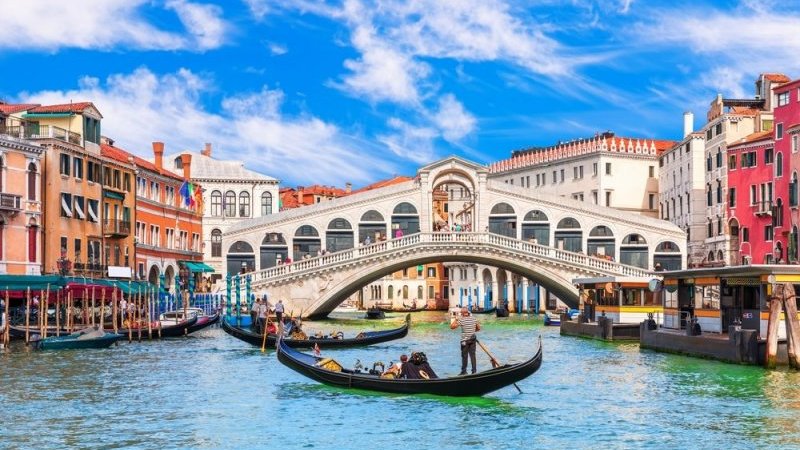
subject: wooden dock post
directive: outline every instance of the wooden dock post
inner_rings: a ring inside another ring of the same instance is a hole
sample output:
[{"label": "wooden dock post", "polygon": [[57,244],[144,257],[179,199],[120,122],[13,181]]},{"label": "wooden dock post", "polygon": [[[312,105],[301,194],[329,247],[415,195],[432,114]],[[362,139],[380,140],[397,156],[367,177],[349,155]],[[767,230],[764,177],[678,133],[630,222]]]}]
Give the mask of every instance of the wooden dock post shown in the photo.
[{"label": "wooden dock post", "polygon": [[775,368],[777,363],[778,331],[778,326],[780,319],[781,307],[782,299],[772,296],[769,300],[769,313],[766,348],[765,367],[771,369]]},{"label": "wooden dock post", "polygon": [[784,283],[783,288],[783,306],[785,314],[785,321],[787,340],[787,350],[789,366],[795,369],[800,369],[800,356],[798,350],[798,345],[800,345],[800,323],[798,323],[797,313],[796,298],[794,287],[791,283]]}]

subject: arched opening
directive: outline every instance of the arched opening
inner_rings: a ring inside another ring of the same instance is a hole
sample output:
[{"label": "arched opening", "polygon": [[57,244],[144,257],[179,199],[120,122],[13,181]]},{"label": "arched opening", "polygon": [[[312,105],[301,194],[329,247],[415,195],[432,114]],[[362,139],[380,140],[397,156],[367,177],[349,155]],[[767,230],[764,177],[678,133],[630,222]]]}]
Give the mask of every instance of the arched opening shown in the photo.
[{"label": "arched opening", "polygon": [[782,198],[777,198],[775,206],[773,225],[776,227],[782,227],[784,220],[784,209],[783,205]]},{"label": "arched opening", "polygon": [[416,299],[419,300],[423,300],[424,298],[424,289],[421,285],[417,287],[417,292]]},{"label": "arched opening", "polygon": [[214,217],[219,217],[222,213],[222,196],[221,191],[215,190],[211,192],[210,199],[210,215]]},{"label": "arched opening", "polygon": [[776,262],[780,264],[786,263],[785,262],[783,258],[783,246],[782,242],[778,241],[775,244],[774,253],[774,257]]},{"label": "arched opening", "polygon": [[649,266],[649,259],[647,243],[643,236],[639,234],[630,234],[624,238],[620,247],[620,263],[638,267],[647,269]]},{"label": "arched opening", "polygon": [[364,243],[369,236],[369,241],[373,243],[380,240],[386,236],[386,225],[385,220],[382,214],[375,210],[370,210],[363,214],[359,223],[359,242]]},{"label": "arched opening", "polygon": [[492,207],[489,217],[489,232],[492,233],[513,238],[517,238],[517,219],[513,207],[506,203],[498,203]]},{"label": "arched opening", "polygon": [[223,203],[223,207],[224,213],[226,217],[236,217],[236,196],[235,192],[231,191],[226,191]]},{"label": "arched opening", "polygon": [[707,256],[707,262],[714,262],[714,252],[710,250]]},{"label": "arched opening", "polygon": [[393,300],[394,298],[394,287],[390,285],[387,290],[387,299],[389,300]]},{"label": "arched opening", "polygon": [[263,192],[261,196],[261,216],[266,216],[272,214],[272,194],[269,192]]},{"label": "arched opening", "polygon": [[167,291],[173,291],[175,283],[175,277],[176,275],[174,266],[169,265],[165,270],[164,277],[164,281]]},{"label": "arched opening", "polygon": [[508,279],[506,271],[498,268],[497,273],[497,282],[498,292],[496,297],[497,299],[495,305],[499,308],[506,308],[512,295],[512,293],[508,291]]},{"label": "arched opening", "polygon": [[407,202],[404,202],[399,204],[395,207],[391,218],[392,224],[392,229],[393,237],[398,237],[410,234],[418,233],[420,230],[418,213],[416,207]]},{"label": "arched opening", "polygon": [[588,238],[587,239],[587,254],[591,256],[595,256],[603,259],[616,260],[615,245],[615,240],[612,230],[607,226],[601,225],[595,227],[591,230]]},{"label": "arched opening", "polygon": [[534,243],[547,246],[550,246],[550,226],[547,215],[543,212],[539,210],[531,210],[524,216],[521,228],[522,235],[522,239]]},{"label": "arched opening", "polygon": [[453,170],[445,170],[439,173],[433,182],[432,201],[432,231],[449,231],[457,229],[468,232],[475,230],[475,198],[474,194],[475,184],[471,174],[457,169]]},{"label": "arched opening", "polygon": [[354,248],[354,237],[352,227],[348,220],[341,218],[337,218],[330,222],[326,231],[326,250],[329,252],[334,252]]},{"label": "arched opening", "polygon": [[37,166],[33,163],[29,163],[28,167],[27,178],[27,182],[28,200],[33,201],[37,200],[37,184],[38,186],[37,177]]},{"label": "arched opening", "polygon": [[798,179],[797,172],[793,172],[789,186],[789,206],[792,207],[798,206],[798,190],[800,186],[798,186]]},{"label": "arched opening", "polygon": [[[155,265],[154,265],[149,269],[147,279],[148,283],[154,286],[159,285],[160,281],[160,272],[159,268]],[[167,291],[169,290],[168,286],[171,286],[167,283]]]},{"label": "arched opening", "polygon": [[288,247],[282,233],[273,232],[269,232],[265,234],[260,246],[260,263],[259,267],[261,270],[278,265],[288,257]]},{"label": "arched opening", "polygon": [[253,248],[249,243],[242,241],[237,241],[232,244],[228,251],[227,260],[227,273],[230,275],[234,275],[255,270],[255,256]]},{"label": "arched opening", "polygon": [[215,228],[211,232],[211,257],[222,257],[222,233],[220,229]]},{"label": "arched opening", "polygon": [[580,252],[583,250],[582,245],[582,232],[580,224],[576,219],[569,217],[559,220],[555,233],[555,248],[575,252]]},{"label": "arched opening", "polygon": [[493,303],[495,295],[493,285],[494,278],[491,269],[485,268],[482,273],[483,289],[482,296],[483,298],[474,300],[477,302],[479,301],[482,302],[484,309],[489,309]]},{"label": "arched opening", "polygon": [[659,243],[655,250],[654,257],[654,267],[660,265],[661,269],[666,270],[680,270],[681,268],[682,258],[679,247],[676,243],[669,241],[666,241]]},{"label": "arched opening", "polygon": [[239,217],[250,217],[250,194],[244,191],[239,194]]},{"label": "arched opening", "polygon": [[28,243],[28,262],[33,263],[38,262],[38,237],[39,227],[36,219],[31,218],[29,222],[28,229],[28,237],[27,235]]},{"label": "arched opening", "polygon": [[402,288],[402,298],[403,300],[407,300],[409,297],[409,289],[408,285],[404,285]]},{"label": "arched opening", "polygon": [[722,262],[724,262],[724,254],[722,250],[718,250],[717,255],[717,261]]},{"label": "arched opening", "polygon": [[321,248],[321,242],[318,231],[313,226],[307,225],[303,225],[296,230],[293,242],[293,257],[296,262],[304,258],[316,256]]}]

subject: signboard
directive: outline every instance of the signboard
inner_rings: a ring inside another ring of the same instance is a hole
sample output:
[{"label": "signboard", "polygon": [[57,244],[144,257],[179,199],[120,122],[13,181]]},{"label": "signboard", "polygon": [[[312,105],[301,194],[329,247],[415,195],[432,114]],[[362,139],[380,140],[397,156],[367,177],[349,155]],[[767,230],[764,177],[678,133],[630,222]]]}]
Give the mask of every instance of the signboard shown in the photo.
[{"label": "signboard", "polygon": [[132,276],[131,267],[115,266],[108,266],[108,276],[111,278],[123,278],[130,279]]}]

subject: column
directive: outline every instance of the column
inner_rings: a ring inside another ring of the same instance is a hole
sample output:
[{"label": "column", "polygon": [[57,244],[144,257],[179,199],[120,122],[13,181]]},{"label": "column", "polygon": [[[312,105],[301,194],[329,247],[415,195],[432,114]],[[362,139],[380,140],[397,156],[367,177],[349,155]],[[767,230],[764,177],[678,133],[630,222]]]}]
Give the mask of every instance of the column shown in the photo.
[{"label": "column", "polygon": [[529,299],[529,284],[527,278],[522,278],[522,307],[520,313],[524,310],[530,312],[528,303]]},{"label": "column", "polygon": [[498,302],[500,294],[499,290],[498,283],[496,276],[495,277],[492,281],[492,287],[491,291],[493,299],[490,299],[490,304],[496,307],[500,306]]},{"label": "column", "polygon": [[512,274],[507,274],[507,278],[506,287],[507,295],[506,302],[510,313],[515,311],[514,290],[514,284],[512,279]]}]

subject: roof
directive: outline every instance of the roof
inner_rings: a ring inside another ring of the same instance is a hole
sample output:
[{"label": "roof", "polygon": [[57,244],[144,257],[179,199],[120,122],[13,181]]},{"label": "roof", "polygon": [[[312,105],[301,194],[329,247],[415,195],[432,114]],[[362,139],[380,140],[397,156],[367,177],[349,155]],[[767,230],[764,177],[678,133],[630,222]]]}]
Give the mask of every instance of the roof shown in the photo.
[{"label": "roof", "polygon": [[120,148],[106,144],[101,144],[101,153],[102,155],[124,163],[129,163],[131,157],[136,166],[177,180],[184,181],[183,177],[165,169],[158,169],[153,163]]},{"label": "roof", "polygon": [[392,185],[409,181],[411,181],[413,178],[406,176],[394,176],[394,177],[376,182],[356,190],[352,193],[357,193],[371,190],[381,188]]},{"label": "roof", "polygon": [[195,152],[188,151],[184,151],[179,153],[170,155],[165,155],[163,160],[167,170],[171,170],[174,173],[181,169],[174,169],[171,165],[173,160],[183,154],[188,154],[192,156],[191,169],[192,179],[199,179],[226,180],[249,181],[264,181],[277,183],[278,179],[244,168],[244,161],[221,160]]},{"label": "roof", "polygon": [[[279,193],[282,209],[289,209],[308,205],[317,204],[315,196],[321,196],[331,199],[345,196],[350,194],[345,190],[331,186],[313,185],[314,186],[291,188],[280,188]],[[301,190],[302,192],[302,199],[299,198]]]},{"label": "roof", "polygon": [[774,131],[770,130],[765,131],[753,133],[742,138],[738,141],[729,144],[728,149],[735,148],[741,146],[746,146],[753,143],[763,141],[767,141],[772,140]]},{"label": "roof", "polygon": [[775,93],[782,93],[787,91],[794,87],[800,85],[800,78],[777,87],[774,89]]},{"label": "roof", "polygon": [[762,75],[764,76],[764,78],[770,81],[780,83],[786,83],[790,81],[791,81],[790,78],[783,74],[777,73],[766,73]]},{"label": "roof", "polygon": [[76,103],[37,106],[28,110],[31,113],[80,113],[90,107],[97,109],[91,102],[80,102]]},{"label": "roof", "polygon": [[0,103],[0,113],[7,114],[11,114],[19,112],[24,111],[40,106],[39,104],[16,104]]}]

